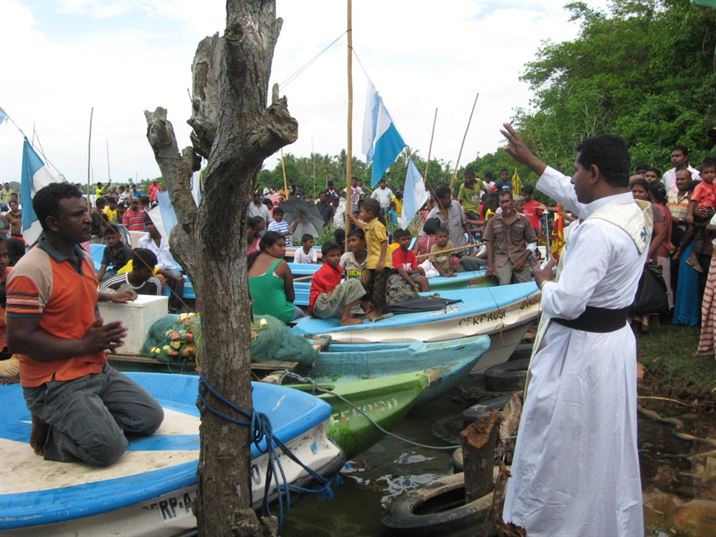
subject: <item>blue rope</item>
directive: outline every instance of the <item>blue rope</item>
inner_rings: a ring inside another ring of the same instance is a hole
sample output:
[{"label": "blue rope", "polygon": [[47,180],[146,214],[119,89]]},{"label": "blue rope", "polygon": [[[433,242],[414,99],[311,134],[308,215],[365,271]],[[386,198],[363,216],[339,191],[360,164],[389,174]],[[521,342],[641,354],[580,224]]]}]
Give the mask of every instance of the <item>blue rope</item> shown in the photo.
[{"label": "blue rope", "polygon": [[[274,435],[270,419],[266,414],[253,411],[249,412],[220,394],[208,381],[203,371],[200,376],[199,401],[207,411],[223,420],[236,425],[249,428],[250,441],[261,451],[260,441],[265,440],[266,446],[265,450],[268,460],[262,505],[262,510],[265,515],[272,516],[268,500],[270,487],[273,481],[277,496],[279,525],[282,527],[291,504],[290,493],[315,494],[321,499],[329,499],[334,496],[332,487],[342,484],[339,473],[330,478],[322,476],[306,465]],[[318,485],[312,488],[302,487],[288,483],[277,449],[302,468]],[[210,395],[238,414],[244,417],[246,422],[226,414],[211,404],[201,388],[205,389]],[[249,486],[249,496],[251,505],[253,505],[253,497],[251,486]]]}]

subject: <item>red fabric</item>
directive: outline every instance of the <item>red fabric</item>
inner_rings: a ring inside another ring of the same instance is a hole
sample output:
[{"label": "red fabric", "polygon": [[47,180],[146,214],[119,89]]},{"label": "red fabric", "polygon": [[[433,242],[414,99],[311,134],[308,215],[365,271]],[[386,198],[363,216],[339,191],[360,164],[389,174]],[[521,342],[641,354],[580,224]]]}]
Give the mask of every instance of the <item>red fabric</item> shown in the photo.
[{"label": "red fabric", "polygon": [[528,219],[533,229],[540,229],[541,223],[539,218],[543,211],[541,208],[542,204],[536,200],[532,200],[523,204],[523,213]]},{"label": "red fabric", "polygon": [[716,183],[708,183],[703,181],[696,186],[690,200],[700,206],[705,207],[716,208]]},{"label": "red fabric", "polygon": [[402,268],[407,271],[412,271],[417,270],[417,260],[416,255],[412,250],[403,251],[402,248],[397,248],[393,253],[393,266],[395,269]]},{"label": "red fabric", "polygon": [[343,269],[339,264],[335,269],[327,263],[323,263],[319,269],[313,276],[311,280],[308,311],[312,316],[313,312],[313,305],[320,294],[332,292],[341,282]]}]

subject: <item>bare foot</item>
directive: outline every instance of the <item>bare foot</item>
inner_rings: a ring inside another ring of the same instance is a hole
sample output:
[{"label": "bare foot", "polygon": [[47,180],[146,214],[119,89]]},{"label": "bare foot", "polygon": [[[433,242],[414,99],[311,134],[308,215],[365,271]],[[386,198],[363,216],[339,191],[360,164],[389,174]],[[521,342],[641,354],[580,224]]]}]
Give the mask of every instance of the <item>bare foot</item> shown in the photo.
[{"label": "bare foot", "polygon": [[37,455],[44,455],[46,445],[50,430],[49,425],[34,414],[32,414],[32,427],[30,441],[31,446]]},{"label": "bare foot", "polygon": [[341,319],[340,324],[342,326],[355,325],[362,324],[362,320],[354,317],[350,317],[350,318]]},{"label": "bare foot", "polygon": [[637,371],[636,375],[637,381],[643,380],[646,374],[646,369],[644,365],[637,361],[636,365]]},{"label": "bare foot", "polygon": [[381,312],[377,310],[372,310],[368,312],[367,311],[366,316],[369,320],[373,321],[377,319],[382,316]]}]

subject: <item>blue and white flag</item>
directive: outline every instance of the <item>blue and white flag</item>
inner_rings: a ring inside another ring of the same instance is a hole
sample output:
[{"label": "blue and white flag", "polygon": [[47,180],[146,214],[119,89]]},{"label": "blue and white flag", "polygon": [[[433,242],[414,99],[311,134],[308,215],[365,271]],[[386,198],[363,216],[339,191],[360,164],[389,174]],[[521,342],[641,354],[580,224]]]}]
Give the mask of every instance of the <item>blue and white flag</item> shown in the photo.
[{"label": "blue and white flag", "polygon": [[380,96],[372,84],[368,83],[363,132],[363,150],[368,164],[372,164],[371,186],[375,187],[386,171],[393,163],[406,145],[396,128]]},{"label": "blue and white flag", "polygon": [[425,187],[424,180],[411,159],[408,159],[407,171],[404,188],[402,211],[398,221],[402,229],[406,229],[422,206],[426,203],[430,196]]},{"label": "blue and white flag", "polygon": [[21,183],[21,194],[20,198],[22,209],[22,216],[21,221],[23,238],[27,244],[33,244],[39,237],[42,231],[40,223],[32,207],[32,200],[36,192],[49,184],[63,181],[53,174],[38,155],[25,137],[23,148]]},{"label": "blue and white flag", "polygon": [[2,124],[8,117],[4,110],[0,107],[0,124]]}]

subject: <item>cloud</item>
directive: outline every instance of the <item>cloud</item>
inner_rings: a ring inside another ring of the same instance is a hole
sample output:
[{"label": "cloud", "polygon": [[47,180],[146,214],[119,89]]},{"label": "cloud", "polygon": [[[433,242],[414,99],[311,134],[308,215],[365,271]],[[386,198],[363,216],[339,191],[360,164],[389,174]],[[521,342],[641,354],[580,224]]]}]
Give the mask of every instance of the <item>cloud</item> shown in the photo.
[{"label": "cloud", "polygon": [[[90,108],[94,107],[92,160],[95,181],[107,179],[106,141],[108,141],[113,180],[158,176],[159,172],[146,139],[143,111],[161,105],[167,107],[181,146],[188,144],[190,105],[186,90],[191,86],[190,66],[197,43],[203,37],[224,29],[224,1],[124,2],[105,0],[69,0],[57,5],[6,0],[0,3],[0,20],[4,20],[0,41],[4,56],[0,104],[29,135],[34,122],[48,157],[70,180],[87,181],[87,139]],[[517,79],[525,63],[533,58],[543,39],[558,41],[576,36],[579,26],[569,22],[561,1],[491,2],[464,0],[437,3],[428,0],[400,1],[362,0],[353,4],[353,47],[383,98],[406,142],[426,156],[434,110],[439,107],[433,156],[455,162],[476,90],[480,96],[461,162],[472,160],[477,153],[493,151],[500,141],[498,127],[518,107],[529,105],[529,88]],[[347,109],[346,36],[280,91],[288,97],[289,109],[299,122],[299,140],[283,151],[303,156],[315,152],[337,154],[345,146]],[[284,81],[346,29],[345,3],[332,0],[295,1],[279,0],[276,11],[285,21],[274,56],[272,83]],[[22,139],[10,125],[0,125],[0,180],[19,178]],[[366,78],[358,61],[354,61],[353,147],[358,157]]]}]

